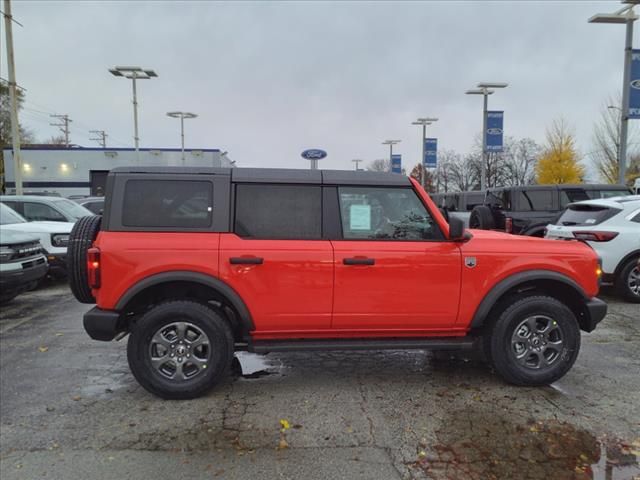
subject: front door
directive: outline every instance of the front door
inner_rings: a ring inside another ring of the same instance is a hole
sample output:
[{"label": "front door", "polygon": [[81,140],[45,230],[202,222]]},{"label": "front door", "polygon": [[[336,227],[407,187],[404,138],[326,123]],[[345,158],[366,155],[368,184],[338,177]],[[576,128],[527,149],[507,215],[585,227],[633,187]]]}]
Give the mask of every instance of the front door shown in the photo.
[{"label": "front door", "polygon": [[261,339],[284,337],[321,335],[330,328],[333,292],[333,250],[329,240],[323,240],[321,216],[322,206],[320,185],[284,185],[259,183],[261,184],[237,184],[235,192],[235,204],[234,233],[222,234],[220,246],[220,277],[238,292],[249,308],[255,325],[254,338]]},{"label": "front door", "polygon": [[333,242],[335,261],[335,281],[333,329],[355,331],[377,330],[379,335],[434,333],[444,332],[452,328],[456,321],[460,294],[461,254],[458,244],[444,240],[442,232],[412,188],[408,187],[355,187],[338,187],[338,191],[343,238]]}]

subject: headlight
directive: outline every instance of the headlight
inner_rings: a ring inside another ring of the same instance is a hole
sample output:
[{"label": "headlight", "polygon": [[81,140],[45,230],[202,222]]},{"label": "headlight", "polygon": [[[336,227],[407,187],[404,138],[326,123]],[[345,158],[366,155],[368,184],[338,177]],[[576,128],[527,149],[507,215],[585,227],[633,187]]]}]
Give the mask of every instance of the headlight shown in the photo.
[{"label": "headlight", "polygon": [[5,261],[9,261],[13,257],[16,252],[15,250],[9,247],[2,246],[4,247],[0,247],[0,261],[4,262]]},{"label": "headlight", "polygon": [[69,238],[69,234],[52,234],[51,236],[51,240],[52,246],[57,247],[67,247],[68,245]]}]

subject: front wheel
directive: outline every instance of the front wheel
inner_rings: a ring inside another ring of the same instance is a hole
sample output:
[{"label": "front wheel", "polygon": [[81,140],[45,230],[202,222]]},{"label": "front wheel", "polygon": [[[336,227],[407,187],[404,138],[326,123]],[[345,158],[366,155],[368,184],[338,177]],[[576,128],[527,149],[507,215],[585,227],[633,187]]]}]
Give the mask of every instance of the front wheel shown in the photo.
[{"label": "front wheel", "polygon": [[229,369],[233,356],[233,337],[230,329],[223,317],[209,307],[193,301],[170,301],[156,306],[143,315],[134,327],[128,341],[127,354],[130,369],[137,380],[147,391],[166,399],[190,399],[200,396],[217,384]]},{"label": "front wheel", "polygon": [[615,281],[618,292],[625,300],[634,303],[640,303],[640,259],[636,258],[629,260],[623,267]]},{"label": "front wheel", "polygon": [[491,325],[484,339],[485,353],[498,373],[508,382],[518,385],[531,386],[546,385],[554,382],[564,376],[575,362],[580,348],[580,331],[575,315],[568,307],[555,298],[544,296],[532,296],[518,300],[503,310]]}]

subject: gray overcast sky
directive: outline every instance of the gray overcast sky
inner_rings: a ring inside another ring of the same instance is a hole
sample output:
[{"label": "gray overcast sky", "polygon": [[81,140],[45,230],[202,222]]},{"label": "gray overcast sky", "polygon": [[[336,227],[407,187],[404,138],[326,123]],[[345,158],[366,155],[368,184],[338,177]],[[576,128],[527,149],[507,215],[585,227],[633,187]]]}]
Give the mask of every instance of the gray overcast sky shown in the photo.
[{"label": "gray overcast sky", "polygon": [[[590,152],[593,124],[608,96],[617,94],[621,87],[624,34],[623,25],[591,25],[586,20],[596,12],[611,13],[620,8],[620,2],[552,1],[526,2],[232,2],[61,2],[13,1],[13,15],[25,28],[14,27],[18,84],[27,89],[27,103],[22,119],[42,140],[56,133],[45,112],[68,113],[72,119],[72,142],[89,147],[88,129],[105,129],[110,136],[110,146],[132,146],[131,82],[111,76],[106,68],[116,65],[138,65],[155,69],[160,78],[139,83],[141,145],[149,147],[179,147],[179,121],[165,116],[166,111],[183,110],[199,113],[199,118],[186,121],[187,147],[226,149],[239,166],[309,167],[299,153],[310,146],[326,149],[330,155],[320,166],[327,168],[353,168],[352,158],[371,160],[388,156],[387,148],[379,143],[387,138],[403,139],[396,151],[403,154],[403,166],[410,167],[419,161],[419,130],[409,124],[420,115],[438,116],[440,120],[427,134],[438,138],[440,148],[468,151],[481,127],[481,97],[463,95],[479,81],[505,81],[511,86],[490,97],[490,109],[505,109],[505,134],[543,141],[545,129],[552,119],[563,115],[574,128],[581,152]],[[1,77],[7,77],[3,27]]]}]

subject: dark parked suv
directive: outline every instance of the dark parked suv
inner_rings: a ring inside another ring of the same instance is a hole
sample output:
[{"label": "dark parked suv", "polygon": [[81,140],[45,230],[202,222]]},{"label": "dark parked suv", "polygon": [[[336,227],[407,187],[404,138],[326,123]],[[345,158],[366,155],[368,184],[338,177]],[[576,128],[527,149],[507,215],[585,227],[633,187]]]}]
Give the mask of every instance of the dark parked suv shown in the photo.
[{"label": "dark parked suv", "polygon": [[620,185],[600,184],[581,184],[579,185],[533,185],[495,188],[487,190],[483,205],[479,205],[473,208],[469,221],[470,228],[488,230],[499,230],[515,234],[539,237],[543,237],[545,228],[549,224],[555,221],[569,203],[592,199],[632,194],[629,188]]}]

